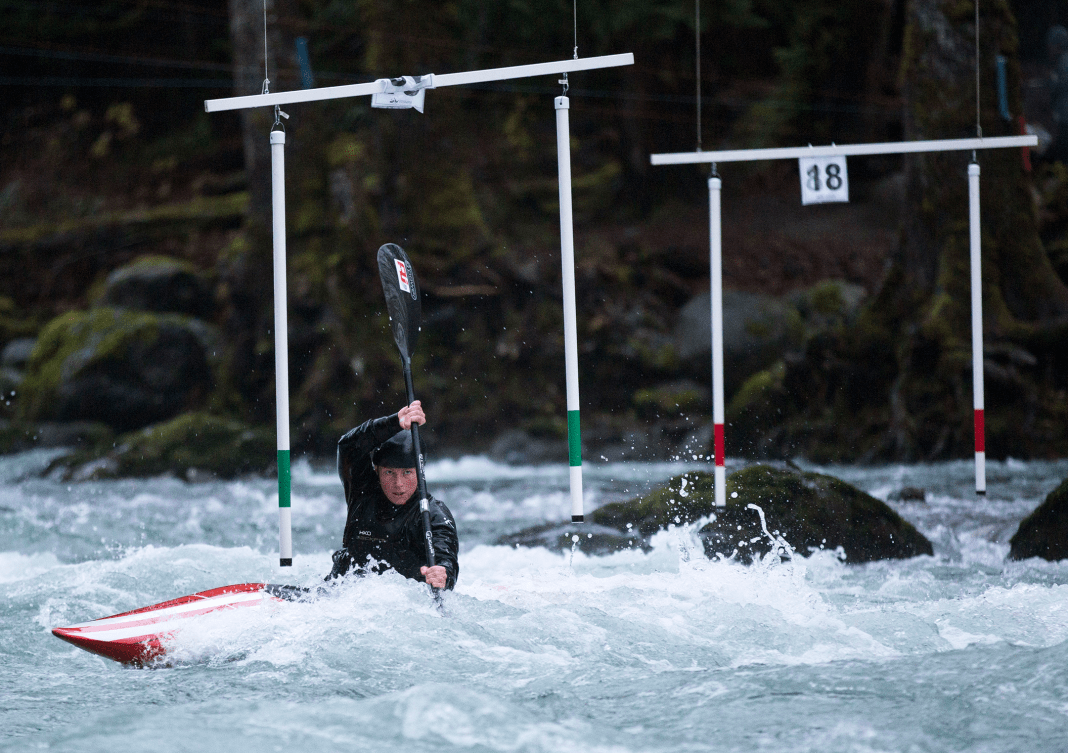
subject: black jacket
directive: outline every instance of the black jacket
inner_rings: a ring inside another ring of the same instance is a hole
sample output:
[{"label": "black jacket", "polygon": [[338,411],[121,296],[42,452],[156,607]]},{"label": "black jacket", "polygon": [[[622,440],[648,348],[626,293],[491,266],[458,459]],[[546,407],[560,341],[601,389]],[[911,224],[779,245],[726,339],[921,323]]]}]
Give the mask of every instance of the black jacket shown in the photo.
[{"label": "black jacket", "polygon": [[[362,573],[369,557],[384,564],[371,569],[379,573],[388,565],[406,577],[424,581],[419,568],[427,564],[421,512],[417,492],[403,505],[393,505],[383,493],[371,460],[373,450],[400,430],[397,414],[368,421],[344,435],[338,442],[338,472],[343,484],[348,510],[342,549],[334,554],[334,566],[329,578],[345,575],[352,566]],[[447,589],[453,589],[458,575],[458,540],[454,518],[446,506],[428,495],[432,538],[437,565],[443,566],[447,573]]]}]

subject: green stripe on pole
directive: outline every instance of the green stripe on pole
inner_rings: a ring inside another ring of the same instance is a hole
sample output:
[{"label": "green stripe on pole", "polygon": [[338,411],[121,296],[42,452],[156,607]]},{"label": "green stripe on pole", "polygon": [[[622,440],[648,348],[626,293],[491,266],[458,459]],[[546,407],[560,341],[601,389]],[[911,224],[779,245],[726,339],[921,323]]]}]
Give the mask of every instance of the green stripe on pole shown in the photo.
[{"label": "green stripe on pole", "polygon": [[571,467],[578,467],[582,465],[581,456],[580,419],[578,410],[568,411],[568,429],[569,463]]},{"label": "green stripe on pole", "polygon": [[277,450],[278,477],[279,501],[279,508],[288,508],[292,505],[290,504],[291,488],[290,457],[290,450]]}]

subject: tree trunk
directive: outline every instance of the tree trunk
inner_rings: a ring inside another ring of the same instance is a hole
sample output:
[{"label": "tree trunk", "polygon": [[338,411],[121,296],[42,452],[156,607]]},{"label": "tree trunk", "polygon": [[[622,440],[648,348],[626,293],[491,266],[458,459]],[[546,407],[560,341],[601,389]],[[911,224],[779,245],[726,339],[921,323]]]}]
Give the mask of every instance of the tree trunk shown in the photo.
[{"label": "tree trunk", "polygon": [[[971,456],[974,441],[971,332],[968,167],[970,152],[913,155],[906,159],[906,199],[901,246],[881,287],[854,324],[837,334],[809,341],[803,358],[787,360],[781,376],[764,375],[767,387],[759,396],[728,411],[738,449],[762,454],[797,455],[825,461],[886,460],[911,461]],[[1031,182],[1019,149],[978,151],[981,174],[982,269],[987,453],[992,457],[1050,457],[1068,453],[1068,291],[1050,264],[1039,235]],[[901,77],[905,99],[905,140],[968,138],[976,135],[975,20],[972,1],[910,0],[907,10]],[[1020,77],[1015,21],[1006,0],[982,0],[980,24],[981,125],[984,137],[1011,135],[1017,130],[999,116],[995,55],[1006,56],[1010,113],[1021,112]]]},{"label": "tree trunk", "polygon": [[[907,455],[926,457],[965,454],[971,442],[970,277],[967,170],[970,153],[915,154],[906,159],[907,210],[895,292],[899,310],[911,310],[897,340],[899,378],[895,384],[900,408],[891,418],[892,434],[909,436]],[[1018,149],[978,151],[976,158],[980,166],[983,309],[989,433],[992,455],[1034,453],[1066,439],[1054,416],[1063,412],[1063,379],[1054,368],[1068,328],[1068,290],[1054,270],[1040,240],[1031,179]],[[974,4],[940,0],[911,0],[907,8],[902,74],[905,100],[905,135],[908,140],[972,137],[976,135],[976,53]],[[1000,117],[996,84],[996,55],[1007,58],[1009,110],[1021,112],[1020,77],[1016,23],[1007,0],[984,0],[979,9],[980,132],[985,137],[1015,135],[1016,124]]]},{"label": "tree trunk", "polygon": [[[980,151],[983,255],[984,309],[988,332],[993,336],[1019,334],[1030,324],[1054,322],[1068,315],[1068,292],[1049,262],[1038,233],[1030,176],[1025,172],[1019,149]],[[912,0],[908,7],[903,78],[906,109],[904,121],[907,140],[972,137],[976,135],[975,24],[973,3],[950,3],[943,0]],[[953,300],[947,321],[966,339],[969,311],[967,153],[912,155],[906,162],[909,208],[902,257],[906,281],[927,296],[945,292]],[[1006,0],[984,0],[980,6],[980,83],[982,136],[1016,135],[1016,123],[1003,121],[998,112],[995,55],[1007,57],[1010,112],[1021,112],[1020,77],[1015,19]]]},{"label": "tree trunk", "polygon": [[[266,0],[266,72],[264,36],[264,0],[229,0],[230,28],[233,53],[235,97],[261,93],[265,77],[270,79],[270,91],[274,92],[297,88],[296,69],[295,35],[291,25],[296,17],[294,2],[290,0]],[[269,132],[275,115],[269,107],[240,111],[245,164],[250,190],[249,219],[255,224],[269,224],[271,201]]]},{"label": "tree trunk", "polygon": [[[250,198],[244,233],[233,246],[230,253],[220,258],[220,272],[229,295],[225,325],[229,352],[227,369],[242,398],[249,404],[250,411],[258,420],[268,420],[273,410],[272,392],[274,384],[273,351],[262,346],[271,339],[273,301],[271,221],[272,185],[269,135],[274,121],[274,113],[271,107],[240,111],[245,168]],[[262,93],[265,77],[264,0],[228,0],[236,96]],[[266,73],[270,81],[269,90],[275,92],[296,88],[298,79],[293,25],[297,18],[294,0],[266,0]],[[292,173],[295,161],[292,139],[287,139],[287,173]]]}]

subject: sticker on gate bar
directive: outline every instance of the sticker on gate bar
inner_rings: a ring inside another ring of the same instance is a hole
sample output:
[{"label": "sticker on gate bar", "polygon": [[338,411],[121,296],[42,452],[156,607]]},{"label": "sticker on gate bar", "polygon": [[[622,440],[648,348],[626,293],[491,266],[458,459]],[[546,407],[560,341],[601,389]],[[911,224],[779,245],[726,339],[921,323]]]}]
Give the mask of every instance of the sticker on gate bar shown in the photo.
[{"label": "sticker on gate bar", "polygon": [[410,293],[411,291],[409,284],[409,280],[405,263],[399,259],[395,259],[395,264],[397,272],[399,286],[402,291]]},{"label": "sticker on gate bar", "polygon": [[840,155],[823,157],[803,157],[799,159],[802,200],[803,205],[840,202],[849,202],[848,178],[846,156]]}]

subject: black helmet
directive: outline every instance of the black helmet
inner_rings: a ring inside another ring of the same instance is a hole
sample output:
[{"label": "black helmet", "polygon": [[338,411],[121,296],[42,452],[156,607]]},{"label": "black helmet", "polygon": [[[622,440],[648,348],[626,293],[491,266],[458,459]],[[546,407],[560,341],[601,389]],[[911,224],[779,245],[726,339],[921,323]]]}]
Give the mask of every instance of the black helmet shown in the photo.
[{"label": "black helmet", "polygon": [[410,431],[401,430],[375,449],[372,455],[372,462],[377,467],[400,468],[413,468],[417,466],[417,457],[413,446],[412,435]]}]

